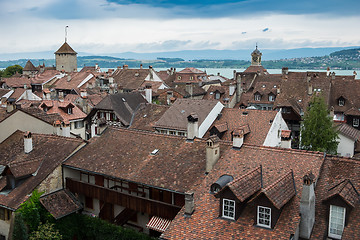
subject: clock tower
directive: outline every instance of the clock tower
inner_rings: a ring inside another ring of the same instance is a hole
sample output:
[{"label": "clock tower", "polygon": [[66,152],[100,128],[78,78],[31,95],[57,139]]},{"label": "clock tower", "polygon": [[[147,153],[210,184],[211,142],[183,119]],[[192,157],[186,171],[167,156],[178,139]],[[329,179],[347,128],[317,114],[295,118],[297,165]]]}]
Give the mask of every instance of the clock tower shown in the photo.
[{"label": "clock tower", "polygon": [[251,66],[261,66],[261,58],[262,54],[258,49],[257,45],[256,44],[256,48],[251,54],[252,59],[251,64]]}]

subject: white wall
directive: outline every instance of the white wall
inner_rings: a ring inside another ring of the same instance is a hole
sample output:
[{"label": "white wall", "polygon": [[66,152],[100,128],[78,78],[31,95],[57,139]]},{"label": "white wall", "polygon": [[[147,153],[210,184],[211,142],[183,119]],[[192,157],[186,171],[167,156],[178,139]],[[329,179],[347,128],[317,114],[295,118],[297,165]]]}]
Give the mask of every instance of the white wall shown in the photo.
[{"label": "white wall", "polygon": [[202,138],[215,120],[220,113],[224,107],[224,105],[219,102],[218,102],[201,124],[199,127],[199,132],[198,130],[199,138]]},{"label": "white wall", "polygon": [[34,117],[21,111],[18,111],[13,114],[1,122],[0,123],[0,143],[15,132],[17,130],[25,131],[29,131],[33,133],[48,134],[53,134],[54,132],[54,127],[50,124]]},{"label": "white wall", "polygon": [[281,145],[281,130],[289,130],[287,125],[282,116],[281,112],[279,110],[276,115],[274,119],[267,135],[263,144],[263,146],[278,147],[282,146]]},{"label": "white wall", "polygon": [[81,135],[79,136],[83,139],[85,139],[85,123],[82,119],[81,121],[83,121],[83,127],[81,128],[76,129],[75,126],[75,122],[79,121],[77,120],[72,121],[70,122],[71,126],[71,130],[70,132],[76,135]]},{"label": "white wall", "polygon": [[338,142],[339,142],[337,150],[337,153],[341,156],[349,157],[353,157],[354,153],[354,149],[355,145],[354,140],[351,139],[347,137],[340,133],[338,135],[339,137]]}]

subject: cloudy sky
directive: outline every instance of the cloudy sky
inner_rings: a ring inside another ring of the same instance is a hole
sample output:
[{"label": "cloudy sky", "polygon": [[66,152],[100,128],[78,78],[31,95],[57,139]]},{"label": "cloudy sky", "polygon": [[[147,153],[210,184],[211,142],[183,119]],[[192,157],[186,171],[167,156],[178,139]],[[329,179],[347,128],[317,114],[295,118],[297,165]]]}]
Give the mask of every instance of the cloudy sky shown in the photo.
[{"label": "cloudy sky", "polygon": [[286,49],[306,47],[333,47],[360,46],[360,0],[245,0],[241,1],[229,0],[209,0],[205,1],[187,0],[174,1],[166,0],[18,0],[0,0],[0,53],[51,51],[57,50],[64,41],[65,26],[69,26],[68,31],[68,42],[76,51],[96,54],[103,53],[115,53],[131,51],[138,52],[149,52],[189,50],[216,49],[220,50],[253,49],[257,41],[260,49]]}]

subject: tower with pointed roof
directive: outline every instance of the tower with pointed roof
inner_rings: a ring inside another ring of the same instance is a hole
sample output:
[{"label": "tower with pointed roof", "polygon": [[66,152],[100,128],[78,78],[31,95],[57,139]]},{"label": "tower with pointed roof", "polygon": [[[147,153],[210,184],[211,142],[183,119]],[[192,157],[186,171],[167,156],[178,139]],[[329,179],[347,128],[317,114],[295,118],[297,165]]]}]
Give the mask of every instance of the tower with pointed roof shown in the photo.
[{"label": "tower with pointed roof", "polygon": [[258,47],[256,43],[256,48],[251,54],[252,59],[251,66],[261,66],[261,58],[262,54],[258,49]]},{"label": "tower with pointed roof", "polygon": [[23,75],[32,76],[34,76],[37,72],[38,74],[38,70],[33,64],[29,59],[23,69]]},{"label": "tower with pointed roof", "polygon": [[77,52],[75,52],[65,40],[65,43],[55,52],[56,70],[60,71],[71,72],[76,72],[77,70]]}]

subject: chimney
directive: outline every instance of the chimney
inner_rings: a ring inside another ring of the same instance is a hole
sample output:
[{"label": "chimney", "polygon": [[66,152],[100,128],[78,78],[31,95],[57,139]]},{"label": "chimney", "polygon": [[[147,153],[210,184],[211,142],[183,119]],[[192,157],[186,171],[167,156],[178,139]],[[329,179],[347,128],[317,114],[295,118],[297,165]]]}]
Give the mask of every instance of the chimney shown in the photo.
[{"label": "chimney", "polygon": [[233,73],[233,80],[237,80],[236,76],[237,74],[236,70],[234,70]]},{"label": "chimney", "polygon": [[230,98],[225,98],[223,99],[224,105],[225,108],[230,108],[229,99]]},{"label": "chimney", "polygon": [[99,67],[97,62],[95,65],[95,70],[97,71]]},{"label": "chimney", "polygon": [[60,136],[61,136],[61,122],[60,120],[56,120],[56,122],[55,120],[53,124],[54,130],[54,134]]},{"label": "chimney", "polygon": [[283,67],[282,70],[282,74],[283,76],[288,75],[288,68],[287,67]]},{"label": "chimney", "polygon": [[149,69],[150,81],[153,81],[154,79],[154,75],[153,71],[152,66],[149,66]]},{"label": "chimney", "polygon": [[109,84],[113,84],[114,82],[114,78],[113,77],[109,77]]},{"label": "chimney", "polygon": [[170,105],[171,103],[170,99],[173,97],[173,92],[171,91],[167,91],[167,104]]},{"label": "chimney", "polygon": [[312,85],[310,82],[308,85],[308,95],[312,95],[313,89]]},{"label": "chimney", "polygon": [[327,70],[327,74],[325,75],[330,76],[330,67],[328,67]]},{"label": "chimney", "polygon": [[62,129],[62,135],[65,137],[70,137],[70,124],[72,124],[68,121],[64,121]]},{"label": "chimney", "polygon": [[7,110],[6,108],[7,113],[9,113],[13,111],[16,107],[15,106],[16,99],[14,98],[8,98],[7,101],[7,105],[6,103]]},{"label": "chimney", "polygon": [[84,89],[82,89],[80,93],[81,97],[83,98],[87,98],[87,91]]},{"label": "chimney", "polygon": [[[236,89],[237,93],[236,91],[237,96],[236,97],[236,101],[237,103],[240,102],[241,95],[242,91],[241,84],[241,75],[239,74],[235,80],[236,80]],[[236,72],[234,69],[234,77],[236,77]]]},{"label": "chimney", "polygon": [[290,149],[291,147],[291,130],[281,130],[281,148],[286,148]]},{"label": "chimney", "polygon": [[235,129],[232,134],[233,136],[233,148],[238,149],[240,149],[243,144],[244,138],[244,131],[241,129]]},{"label": "chimney", "polygon": [[353,71],[353,76],[356,77],[357,76],[357,72],[355,71]]},{"label": "chimney", "polygon": [[217,135],[213,135],[207,140],[206,153],[206,173],[209,173],[218,160],[220,156],[219,137],[218,139]]},{"label": "chimney", "polygon": [[332,80],[335,80],[335,72],[332,72],[331,77],[332,75]]},{"label": "chimney", "polygon": [[69,75],[67,75],[67,82],[71,81],[71,76]]},{"label": "chimney", "polygon": [[236,85],[232,84],[230,84],[229,87],[229,94],[231,97],[234,93],[236,88]]},{"label": "chimney", "polygon": [[314,180],[315,176],[310,172],[310,173],[304,176],[303,179],[303,186],[301,198],[300,203],[300,211],[301,217],[299,229],[299,235],[301,238],[308,239],[310,238],[314,223],[315,219],[315,201],[314,184]]},{"label": "chimney", "polygon": [[143,69],[143,65],[141,63],[140,65],[140,69]]},{"label": "chimney", "polygon": [[151,103],[152,103],[152,88],[151,84],[146,84],[145,89],[145,96],[147,97],[145,97],[148,102]]},{"label": "chimney", "polygon": [[31,132],[28,131],[24,133],[24,151],[26,154],[31,152],[33,149],[32,139]]},{"label": "chimney", "polygon": [[194,193],[192,192],[186,192],[185,195],[185,215],[190,216],[194,211]]},{"label": "chimney", "polygon": [[123,65],[123,69],[128,69],[128,65]]},{"label": "chimney", "polygon": [[198,137],[198,117],[196,113],[191,113],[187,118],[188,122],[187,127],[187,140],[192,141],[197,137]]},{"label": "chimney", "polygon": [[193,85],[190,83],[186,83],[186,92],[187,92],[190,94],[190,98],[192,98],[193,94]]}]

